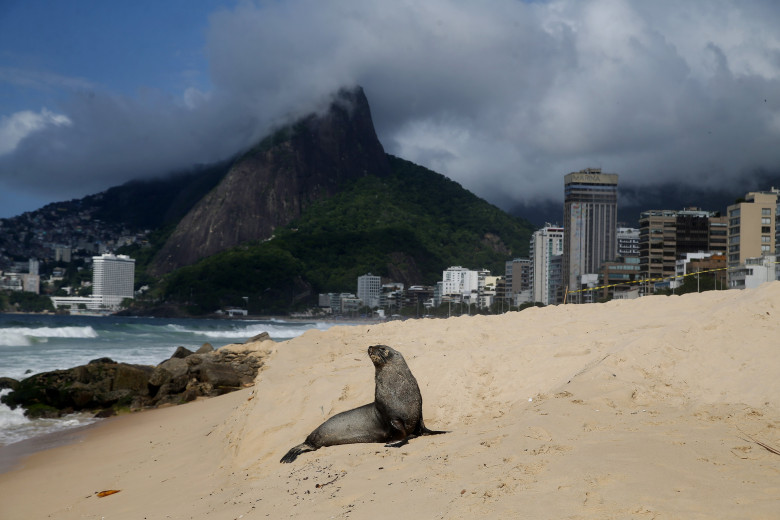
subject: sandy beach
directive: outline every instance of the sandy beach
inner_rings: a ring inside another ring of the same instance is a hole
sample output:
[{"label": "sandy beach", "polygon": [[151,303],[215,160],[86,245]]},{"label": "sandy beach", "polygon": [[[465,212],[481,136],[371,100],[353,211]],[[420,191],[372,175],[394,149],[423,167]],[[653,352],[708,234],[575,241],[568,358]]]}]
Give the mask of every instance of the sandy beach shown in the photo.
[{"label": "sandy beach", "polygon": [[[535,308],[506,315],[417,320],[330,328],[281,343],[262,342],[247,347],[271,351],[254,387],[217,398],[115,418],[85,432],[74,443],[30,455],[0,477],[0,519],[131,519],[394,518],[400,515],[420,518],[713,519],[777,519],[780,509],[780,281],[752,290],[735,290],[584,305]],[[450,433],[417,438],[400,448],[364,444],[330,447],[303,454],[290,465],[278,460],[330,415],[373,401],[374,369],[365,351],[372,344],[388,344],[402,353],[417,379],[423,396],[426,427]],[[97,491],[120,490],[101,499]]]}]

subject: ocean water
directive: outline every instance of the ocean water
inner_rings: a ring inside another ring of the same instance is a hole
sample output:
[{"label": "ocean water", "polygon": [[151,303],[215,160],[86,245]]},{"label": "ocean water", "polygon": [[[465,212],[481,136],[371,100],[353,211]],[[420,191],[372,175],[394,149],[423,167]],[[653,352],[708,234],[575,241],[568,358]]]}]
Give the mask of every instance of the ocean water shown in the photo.
[{"label": "ocean water", "polygon": [[[262,332],[268,332],[272,339],[280,341],[296,337],[311,329],[324,330],[339,323],[273,320],[226,320],[67,316],[0,314],[0,377],[8,377],[20,380],[35,373],[74,367],[102,357],[108,357],[118,362],[156,365],[170,357],[179,345],[194,351],[207,342],[218,348],[227,344],[242,342]],[[43,434],[90,424],[97,421],[87,414],[77,414],[57,419],[26,419],[21,409],[12,410],[0,402],[0,447]],[[4,389],[0,395],[9,393]]]}]

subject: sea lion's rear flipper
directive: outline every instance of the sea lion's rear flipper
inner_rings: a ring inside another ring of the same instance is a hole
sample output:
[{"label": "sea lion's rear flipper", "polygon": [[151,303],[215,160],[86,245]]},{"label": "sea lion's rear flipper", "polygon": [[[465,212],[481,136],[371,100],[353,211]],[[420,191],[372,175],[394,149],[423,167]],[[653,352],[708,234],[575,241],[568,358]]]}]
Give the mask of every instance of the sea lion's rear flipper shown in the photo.
[{"label": "sea lion's rear flipper", "polygon": [[417,434],[421,436],[424,435],[436,435],[440,434],[449,433],[448,431],[438,431],[430,430],[425,426],[423,421],[421,419]]},{"label": "sea lion's rear flipper", "polygon": [[280,463],[291,463],[302,453],[310,451],[314,451],[317,449],[304,442],[290,449],[284,457],[280,461]]}]

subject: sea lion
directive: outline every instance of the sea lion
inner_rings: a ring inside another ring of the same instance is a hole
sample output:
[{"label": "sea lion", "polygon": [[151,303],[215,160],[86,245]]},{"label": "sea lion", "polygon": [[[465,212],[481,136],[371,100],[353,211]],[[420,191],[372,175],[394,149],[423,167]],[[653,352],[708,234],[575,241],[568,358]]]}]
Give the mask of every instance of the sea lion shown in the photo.
[{"label": "sea lion", "polygon": [[422,415],[422,397],[416,380],[409,369],[402,355],[390,347],[382,344],[368,347],[368,354],[375,367],[375,401],[357,408],[340,413],[330,418],[309,434],[304,442],[290,449],[280,462],[289,463],[295,460],[302,452],[313,451],[326,446],[355,443],[384,442],[386,447],[400,447],[407,443],[409,439],[419,436],[446,433],[445,431],[432,431],[425,427]]}]

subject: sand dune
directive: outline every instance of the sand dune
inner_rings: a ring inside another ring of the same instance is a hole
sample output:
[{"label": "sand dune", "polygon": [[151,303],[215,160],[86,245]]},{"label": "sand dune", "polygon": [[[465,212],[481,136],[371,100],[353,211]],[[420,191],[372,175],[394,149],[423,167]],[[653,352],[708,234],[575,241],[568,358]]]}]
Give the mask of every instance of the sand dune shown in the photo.
[{"label": "sand dune", "polygon": [[[726,291],[590,305],[550,307],[497,316],[412,321],[311,331],[289,342],[252,345],[272,351],[253,388],[214,399],[118,418],[90,431],[81,442],[34,455],[0,478],[0,518],[114,519],[167,518],[387,518],[410,514],[418,518],[780,518],[780,389],[780,281],[747,291]],[[330,415],[373,401],[373,369],[365,348],[381,342],[402,352],[421,386],[426,426],[451,433],[415,439],[400,449],[371,444],[330,447],[302,455],[292,464],[278,464],[282,455]],[[121,492],[99,499],[94,492],[117,488]]]}]

